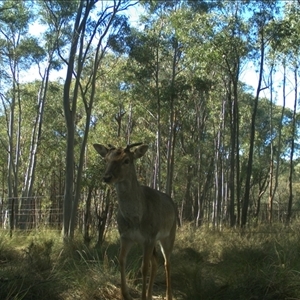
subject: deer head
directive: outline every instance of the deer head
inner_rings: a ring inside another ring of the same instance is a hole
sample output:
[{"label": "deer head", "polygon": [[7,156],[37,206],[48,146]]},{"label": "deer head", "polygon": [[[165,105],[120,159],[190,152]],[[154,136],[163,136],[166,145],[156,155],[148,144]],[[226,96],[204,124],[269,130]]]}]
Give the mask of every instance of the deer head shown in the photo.
[{"label": "deer head", "polygon": [[[126,148],[117,148],[111,145],[108,145],[108,148],[103,145],[99,144],[95,144],[93,145],[96,150],[106,161],[106,169],[103,177],[103,181],[109,184],[120,182],[128,178],[133,174],[135,174],[134,160],[140,158],[145,154],[148,149],[148,145],[144,145],[141,143],[128,144]],[[141,146],[132,151],[130,149],[132,148],[137,146]]]}]

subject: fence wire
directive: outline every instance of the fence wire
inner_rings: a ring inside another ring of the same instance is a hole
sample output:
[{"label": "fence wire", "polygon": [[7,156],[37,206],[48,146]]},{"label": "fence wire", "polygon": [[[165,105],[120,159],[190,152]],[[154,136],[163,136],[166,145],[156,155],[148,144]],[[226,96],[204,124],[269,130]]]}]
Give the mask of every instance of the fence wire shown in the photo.
[{"label": "fence wire", "polygon": [[[63,224],[63,195],[59,195],[59,196],[48,198],[44,196],[9,198],[0,199],[0,229],[10,229],[11,219],[13,216],[14,228],[17,229],[26,229],[30,230],[34,229],[45,228],[58,231],[62,230]],[[253,217],[250,210],[248,218],[249,228],[261,224],[268,224],[268,205],[264,203],[261,207],[259,216]],[[273,222],[275,223],[284,225],[286,221],[287,211],[284,206],[280,208],[273,209]],[[83,201],[83,205],[79,207],[77,214],[77,225],[83,227],[84,203],[84,198]],[[212,216],[207,215],[203,220],[202,224],[203,226],[214,227],[214,222]],[[292,212],[291,222],[296,222],[300,223],[300,210],[295,208]],[[97,227],[98,220],[99,216],[93,216],[91,221],[89,220],[91,226]],[[220,220],[215,227],[222,229],[226,223]]]}]

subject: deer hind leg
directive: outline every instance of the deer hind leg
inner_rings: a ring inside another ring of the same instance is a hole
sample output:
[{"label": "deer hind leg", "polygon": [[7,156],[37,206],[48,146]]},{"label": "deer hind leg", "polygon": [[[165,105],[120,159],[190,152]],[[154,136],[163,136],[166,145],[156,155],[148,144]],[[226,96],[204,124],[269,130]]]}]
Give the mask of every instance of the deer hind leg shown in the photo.
[{"label": "deer hind leg", "polygon": [[168,300],[172,300],[171,278],[170,267],[170,258],[174,242],[174,238],[169,237],[165,239],[164,239],[159,242],[164,259],[165,272],[166,276],[166,299]]},{"label": "deer hind leg", "polygon": [[[144,247],[143,259],[142,266],[142,300],[151,300],[152,298],[152,289],[149,295],[149,291],[150,287],[149,285],[148,294],[148,298],[146,297],[147,283],[147,277],[149,268],[150,260],[152,263],[152,258],[154,249],[154,245],[145,244]],[[150,282],[151,284],[151,280],[150,278]]]},{"label": "deer hind leg", "polygon": [[149,283],[148,284],[147,299],[150,300],[152,299],[152,294],[154,281],[157,269],[157,256],[156,249],[154,246],[151,260],[151,267]]},{"label": "deer hind leg", "polygon": [[125,273],[127,255],[131,248],[133,243],[130,240],[124,239],[121,238],[121,246],[119,255],[119,259],[121,278],[121,291],[123,299],[128,300],[132,300],[132,297],[130,296],[126,282],[126,271]]}]

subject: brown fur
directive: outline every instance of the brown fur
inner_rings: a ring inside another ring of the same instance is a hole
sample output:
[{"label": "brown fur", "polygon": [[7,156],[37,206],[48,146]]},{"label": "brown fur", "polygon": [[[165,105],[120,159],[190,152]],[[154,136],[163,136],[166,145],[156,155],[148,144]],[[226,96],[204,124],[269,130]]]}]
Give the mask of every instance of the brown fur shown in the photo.
[{"label": "brown fur", "polygon": [[[125,274],[126,257],[133,243],[137,242],[143,246],[143,253],[142,274],[143,278],[142,295],[142,300],[152,300],[152,289],[157,268],[157,262],[155,248],[157,242],[160,246],[165,260],[166,282],[166,300],[172,300],[170,269],[170,257],[175,239],[176,227],[176,208],[172,199],[166,194],[146,186],[142,186],[138,183],[134,164],[134,160],[143,156],[148,149],[148,145],[142,145],[133,152],[130,151],[130,145],[124,149],[111,146],[107,149],[104,145],[94,144],[95,149],[106,161],[107,165],[104,177],[104,181],[109,184],[114,183],[118,197],[119,209],[117,218],[118,228],[120,234],[121,246],[119,257],[121,276],[121,289],[122,295],[125,300],[132,299],[128,291]],[[147,289],[147,278],[149,266],[151,264],[149,283]],[[133,144],[136,146],[141,144]]]}]

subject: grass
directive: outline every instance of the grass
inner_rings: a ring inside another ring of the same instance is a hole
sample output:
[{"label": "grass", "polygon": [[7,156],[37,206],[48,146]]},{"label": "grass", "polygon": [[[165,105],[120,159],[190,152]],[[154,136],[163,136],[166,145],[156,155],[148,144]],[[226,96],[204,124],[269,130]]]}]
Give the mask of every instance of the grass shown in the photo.
[{"label": "grass", "polygon": [[[187,225],[178,229],[177,237],[172,257],[172,282],[174,299],[215,300],[219,299],[248,300],[263,299],[267,300],[300,299],[300,234],[297,226],[286,228],[280,226],[262,227],[244,231],[229,229],[218,231],[202,228],[196,229]],[[6,231],[1,231],[0,236],[0,299],[27,299],[53,299],[120,299],[120,283],[117,258],[119,245],[116,232],[112,231],[101,249],[95,249],[92,244],[88,248],[83,242],[82,236],[78,235],[71,244],[63,244],[59,234],[48,231],[34,232],[30,233],[16,232],[11,239]],[[128,258],[128,284],[133,297],[139,299],[141,288],[141,276],[140,272],[141,258],[141,249],[137,245],[132,250]],[[165,284],[162,255],[159,255],[159,268],[154,287],[155,299],[163,299],[165,292]]]}]

